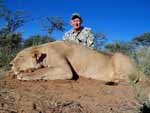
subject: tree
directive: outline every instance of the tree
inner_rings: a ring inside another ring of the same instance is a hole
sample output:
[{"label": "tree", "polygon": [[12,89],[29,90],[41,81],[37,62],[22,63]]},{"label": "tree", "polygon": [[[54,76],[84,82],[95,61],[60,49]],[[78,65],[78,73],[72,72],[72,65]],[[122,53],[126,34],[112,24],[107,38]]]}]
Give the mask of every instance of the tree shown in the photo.
[{"label": "tree", "polygon": [[16,51],[21,47],[22,37],[21,33],[16,32],[17,29],[23,26],[26,21],[26,17],[24,12],[19,10],[14,11],[14,12],[10,10],[6,7],[4,5],[2,1],[0,3],[0,19],[3,19],[4,20],[4,24],[0,29],[0,43],[1,51],[6,51],[3,53],[10,54],[15,51]]},{"label": "tree", "polygon": [[10,33],[14,32],[19,28],[23,26],[26,21],[26,19],[24,18],[26,18],[24,14],[25,14],[24,11],[16,10],[18,11],[13,12],[9,10],[4,7],[0,7],[1,9],[0,8],[1,12],[0,17],[5,20],[5,25],[0,29],[0,33]]},{"label": "tree", "polygon": [[29,47],[41,44],[49,42],[56,41],[54,39],[48,36],[32,35],[34,36],[31,36],[27,39],[24,41],[24,45],[25,49],[27,47]]},{"label": "tree", "polygon": [[94,49],[97,49],[95,50],[100,51],[103,47],[107,40],[105,35],[99,32],[95,32],[93,33],[94,35],[94,39],[95,37],[94,42]]},{"label": "tree", "polygon": [[6,35],[0,35],[0,45],[1,51],[2,51],[7,54],[11,54],[13,52],[19,51],[17,50],[21,48],[22,37],[21,33],[10,33]]},{"label": "tree", "polygon": [[65,27],[65,23],[60,17],[56,16],[51,16],[53,17],[47,17],[45,18],[46,20],[40,22],[40,23],[44,29],[48,32],[49,36],[53,33],[54,30],[62,31],[63,32],[65,30],[64,25]]},{"label": "tree", "polygon": [[105,45],[105,49],[111,52],[120,52],[128,55],[132,55],[131,54],[134,49],[134,44],[133,46],[132,42],[116,41],[112,43],[110,43]]},{"label": "tree", "polygon": [[133,38],[132,41],[136,46],[150,46],[150,32],[145,32],[147,33],[144,33],[141,35]]}]

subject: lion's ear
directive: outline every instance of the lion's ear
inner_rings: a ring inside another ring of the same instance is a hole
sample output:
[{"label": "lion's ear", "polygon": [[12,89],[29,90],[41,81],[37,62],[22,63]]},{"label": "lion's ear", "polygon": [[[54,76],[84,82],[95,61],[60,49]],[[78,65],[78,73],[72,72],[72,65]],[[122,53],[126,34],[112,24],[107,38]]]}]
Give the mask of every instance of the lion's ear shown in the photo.
[{"label": "lion's ear", "polygon": [[32,54],[32,58],[37,58],[40,54],[38,50],[34,50],[30,53]]},{"label": "lion's ear", "polygon": [[39,59],[39,57],[42,55],[38,53],[34,53],[32,56],[32,58]]},{"label": "lion's ear", "polygon": [[36,53],[31,57],[36,58],[37,58],[38,54]]}]

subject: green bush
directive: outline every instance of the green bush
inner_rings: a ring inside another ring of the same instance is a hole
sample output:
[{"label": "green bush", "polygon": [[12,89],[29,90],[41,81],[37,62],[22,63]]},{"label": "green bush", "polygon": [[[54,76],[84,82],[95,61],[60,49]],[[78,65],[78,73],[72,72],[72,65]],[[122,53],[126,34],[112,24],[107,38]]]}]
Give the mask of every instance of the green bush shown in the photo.
[{"label": "green bush", "polygon": [[137,65],[137,68],[141,71],[147,76],[150,76],[150,47],[146,47],[142,46],[142,47],[138,49],[134,52],[134,56],[133,54],[132,56],[135,61]]},{"label": "green bush", "polygon": [[142,77],[142,82],[139,84],[140,83],[136,84],[135,82],[131,81],[130,82],[132,86],[133,90],[135,94],[135,96],[138,102],[137,107],[136,109],[135,109],[137,113],[150,113],[150,101],[149,88],[148,88],[150,84],[149,85],[150,82],[148,77],[144,77],[143,79]]},{"label": "green bush", "polygon": [[24,41],[24,46],[25,48],[28,47],[39,45],[41,44],[51,42],[56,40],[52,38],[51,37],[38,35],[34,35],[32,36],[31,36],[27,39]]},{"label": "green bush", "polygon": [[9,67],[9,65],[10,61],[14,58],[14,54],[9,55],[5,53],[0,51],[0,67]]},{"label": "green bush", "polygon": [[105,47],[106,51],[113,52],[113,53],[118,52],[125,54],[130,56],[134,50],[134,45],[130,42],[118,41],[114,41],[114,42],[106,44]]}]

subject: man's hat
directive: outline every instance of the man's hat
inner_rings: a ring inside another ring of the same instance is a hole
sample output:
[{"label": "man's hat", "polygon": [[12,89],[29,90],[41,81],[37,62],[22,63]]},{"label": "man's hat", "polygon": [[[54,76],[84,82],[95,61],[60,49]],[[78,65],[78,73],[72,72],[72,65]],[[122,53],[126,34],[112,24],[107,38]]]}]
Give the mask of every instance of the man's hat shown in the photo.
[{"label": "man's hat", "polygon": [[81,21],[82,19],[79,13],[73,13],[71,16],[71,20],[76,19],[74,18],[79,18]]}]

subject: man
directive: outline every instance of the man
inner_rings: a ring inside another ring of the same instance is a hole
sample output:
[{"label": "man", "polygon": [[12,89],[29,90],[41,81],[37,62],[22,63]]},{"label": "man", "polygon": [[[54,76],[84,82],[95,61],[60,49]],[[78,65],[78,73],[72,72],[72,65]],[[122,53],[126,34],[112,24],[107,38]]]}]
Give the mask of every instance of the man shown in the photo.
[{"label": "man", "polygon": [[80,15],[81,14],[75,13],[74,12],[71,16],[71,20],[70,23],[72,27],[72,29],[64,34],[63,39],[63,40],[67,40],[72,41],[79,44],[83,45],[90,48],[93,48],[94,44],[94,37],[92,33],[90,28],[84,27],[81,26],[81,25],[83,21]]}]

